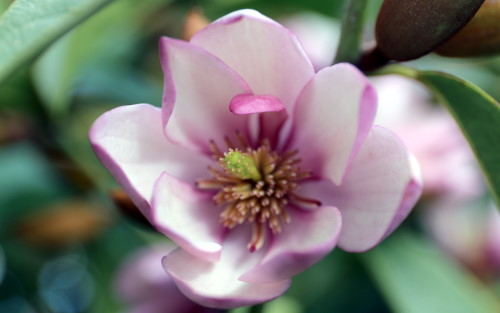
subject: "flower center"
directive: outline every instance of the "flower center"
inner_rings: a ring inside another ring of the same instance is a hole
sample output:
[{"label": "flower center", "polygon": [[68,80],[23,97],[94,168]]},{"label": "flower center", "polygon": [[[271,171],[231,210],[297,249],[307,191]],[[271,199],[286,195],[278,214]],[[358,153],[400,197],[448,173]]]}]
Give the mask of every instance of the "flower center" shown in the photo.
[{"label": "flower center", "polygon": [[320,205],[319,201],[301,197],[296,194],[296,190],[300,181],[310,177],[311,173],[300,169],[299,165],[301,161],[297,156],[298,150],[289,151],[282,154],[272,150],[268,140],[264,139],[257,148],[252,148],[242,134],[237,132],[238,145],[233,144],[229,138],[225,137],[228,150],[223,154],[213,140],[210,144],[214,159],[218,162],[218,167],[209,167],[208,171],[214,178],[197,180],[198,188],[217,190],[213,198],[215,204],[226,206],[220,215],[220,223],[230,229],[245,223],[251,223],[253,227],[253,233],[247,248],[253,252],[263,247],[268,229],[274,234],[279,234],[282,229],[282,225],[291,221],[290,215],[287,211],[287,205],[294,202],[314,206]]}]

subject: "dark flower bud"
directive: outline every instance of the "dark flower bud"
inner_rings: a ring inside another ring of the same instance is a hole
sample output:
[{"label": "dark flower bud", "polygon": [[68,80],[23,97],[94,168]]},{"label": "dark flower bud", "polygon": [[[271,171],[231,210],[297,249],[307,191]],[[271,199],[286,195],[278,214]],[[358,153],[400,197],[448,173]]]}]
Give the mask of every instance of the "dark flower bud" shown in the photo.
[{"label": "dark flower bud", "polygon": [[377,21],[376,28],[377,49],[389,59],[400,61],[415,59],[431,52],[463,28],[479,9],[484,0],[385,0],[380,10]]}]

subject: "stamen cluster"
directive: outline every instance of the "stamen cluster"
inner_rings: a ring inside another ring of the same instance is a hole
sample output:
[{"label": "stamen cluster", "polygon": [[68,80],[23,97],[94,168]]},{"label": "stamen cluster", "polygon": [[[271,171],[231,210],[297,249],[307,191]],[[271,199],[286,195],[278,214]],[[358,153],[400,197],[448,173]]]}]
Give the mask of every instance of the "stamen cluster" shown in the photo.
[{"label": "stamen cluster", "polygon": [[320,205],[317,201],[303,198],[295,194],[299,181],[310,177],[310,172],[302,171],[298,165],[302,161],[297,156],[298,150],[289,151],[282,154],[272,150],[268,140],[263,140],[256,149],[252,148],[241,134],[237,133],[239,145],[235,146],[226,136],[227,152],[222,153],[218,146],[212,140],[211,147],[214,159],[218,161],[218,167],[208,167],[214,179],[198,180],[198,187],[205,189],[211,189],[218,190],[213,199],[217,205],[226,205],[220,216],[220,222],[226,227],[231,229],[238,225],[245,223],[252,223],[254,228],[252,237],[248,246],[250,251],[258,250],[264,243],[267,231],[265,225],[274,235],[281,232],[283,223],[288,223],[292,220],[285,206],[291,201],[306,202],[310,205]]}]

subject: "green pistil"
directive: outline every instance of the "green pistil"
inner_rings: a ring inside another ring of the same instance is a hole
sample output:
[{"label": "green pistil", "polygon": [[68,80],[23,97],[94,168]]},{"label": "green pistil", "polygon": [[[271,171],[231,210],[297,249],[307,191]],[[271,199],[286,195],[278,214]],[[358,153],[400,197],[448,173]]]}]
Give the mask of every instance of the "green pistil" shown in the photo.
[{"label": "green pistil", "polygon": [[235,176],[241,179],[250,179],[254,181],[258,181],[262,178],[260,173],[252,157],[246,153],[243,153],[237,150],[230,149],[230,151],[224,154],[224,158],[221,159],[222,166],[224,167],[227,173]]}]

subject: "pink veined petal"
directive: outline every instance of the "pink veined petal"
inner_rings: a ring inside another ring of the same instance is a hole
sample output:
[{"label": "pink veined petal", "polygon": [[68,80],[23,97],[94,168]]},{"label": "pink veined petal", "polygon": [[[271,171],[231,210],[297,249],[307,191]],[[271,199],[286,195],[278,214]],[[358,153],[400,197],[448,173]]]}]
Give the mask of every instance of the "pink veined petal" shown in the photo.
[{"label": "pink veined petal", "polygon": [[191,43],[200,46],[215,55],[232,68],[248,83],[255,94],[273,95],[279,98],[286,106],[289,112],[293,112],[293,106],[300,91],[307,82],[315,74],[311,63],[295,35],[290,31],[274,21],[253,10],[239,10],[219,19],[208,26],[193,36]]},{"label": "pink veined petal", "polygon": [[209,152],[209,143],[211,139],[220,143],[225,135],[232,135],[237,129],[244,134],[248,133],[247,125],[248,115],[235,115],[229,111],[229,104],[235,95],[253,93],[248,86],[238,74],[218,59],[201,48],[183,41],[163,37],[160,42],[160,57],[165,78],[162,111],[162,118],[167,137],[174,141],[191,148],[205,152]]},{"label": "pink veined petal", "polygon": [[212,202],[210,194],[200,191],[192,184],[185,183],[166,173],[162,173],[155,186],[152,204],[152,216],[151,221],[155,227],[175,242],[178,246],[192,254],[196,257],[204,260],[213,262],[219,259],[221,251],[221,245],[224,235],[225,230],[219,221],[219,210]]},{"label": "pink veined petal", "polygon": [[241,276],[241,280],[254,283],[272,282],[286,279],[298,273],[303,271],[318,261],[331,251],[335,247],[341,228],[341,216],[337,208],[330,206],[324,206],[312,211],[307,211],[296,208],[288,208],[291,216],[291,223],[284,226],[283,231],[274,237],[270,247],[260,264]]},{"label": "pink veined petal", "polygon": [[255,113],[274,112],[281,111],[285,109],[284,104],[277,98],[271,95],[261,95],[245,94],[236,95],[231,101],[229,108],[231,112],[238,115],[242,115]]},{"label": "pink veined petal", "polygon": [[277,297],[287,290],[291,283],[289,279],[262,284],[243,282],[237,278],[259,263],[265,253],[263,249],[252,253],[248,251],[247,246],[248,241],[251,236],[251,230],[249,226],[241,226],[233,229],[224,242],[220,261],[214,263],[201,260],[181,250],[177,250],[167,256],[163,260],[163,266],[175,281],[180,290],[188,297],[199,304],[209,307],[227,309],[256,304],[267,301]]},{"label": "pink veined petal", "polygon": [[207,165],[211,163],[211,159],[200,154],[194,153],[170,142],[164,137],[161,122],[161,113],[160,109],[147,104],[139,104],[119,107],[103,114],[94,122],[89,135],[92,146],[100,160],[131,198],[145,216],[150,219],[150,207],[153,187],[160,174],[165,171],[177,177],[181,177],[188,182],[193,182],[206,172]]},{"label": "pink veined petal", "polygon": [[372,248],[391,233],[409,213],[421,194],[422,188],[420,180],[420,173],[414,157],[410,155],[400,140],[392,133],[384,128],[375,126],[369,134],[354,161],[341,186],[337,186],[326,180],[301,184],[301,195],[318,199],[324,204],[334,205],[338,207],[342,215],[343,224],[338,243],[342,249],[352,252],[361,252]]},{"label": "pink veined petal", "polygon": [[372,125],[376,110],[376,95],[368,80],[354,66],[344,63],[321,70],[306,86],[299,97],[294,118],[293,132],[291,136],[290,148],[300,149],[303,167],[309,169],[317,176],[331,180],[336,184],[340,184],[350,163],[362,144]]}]

